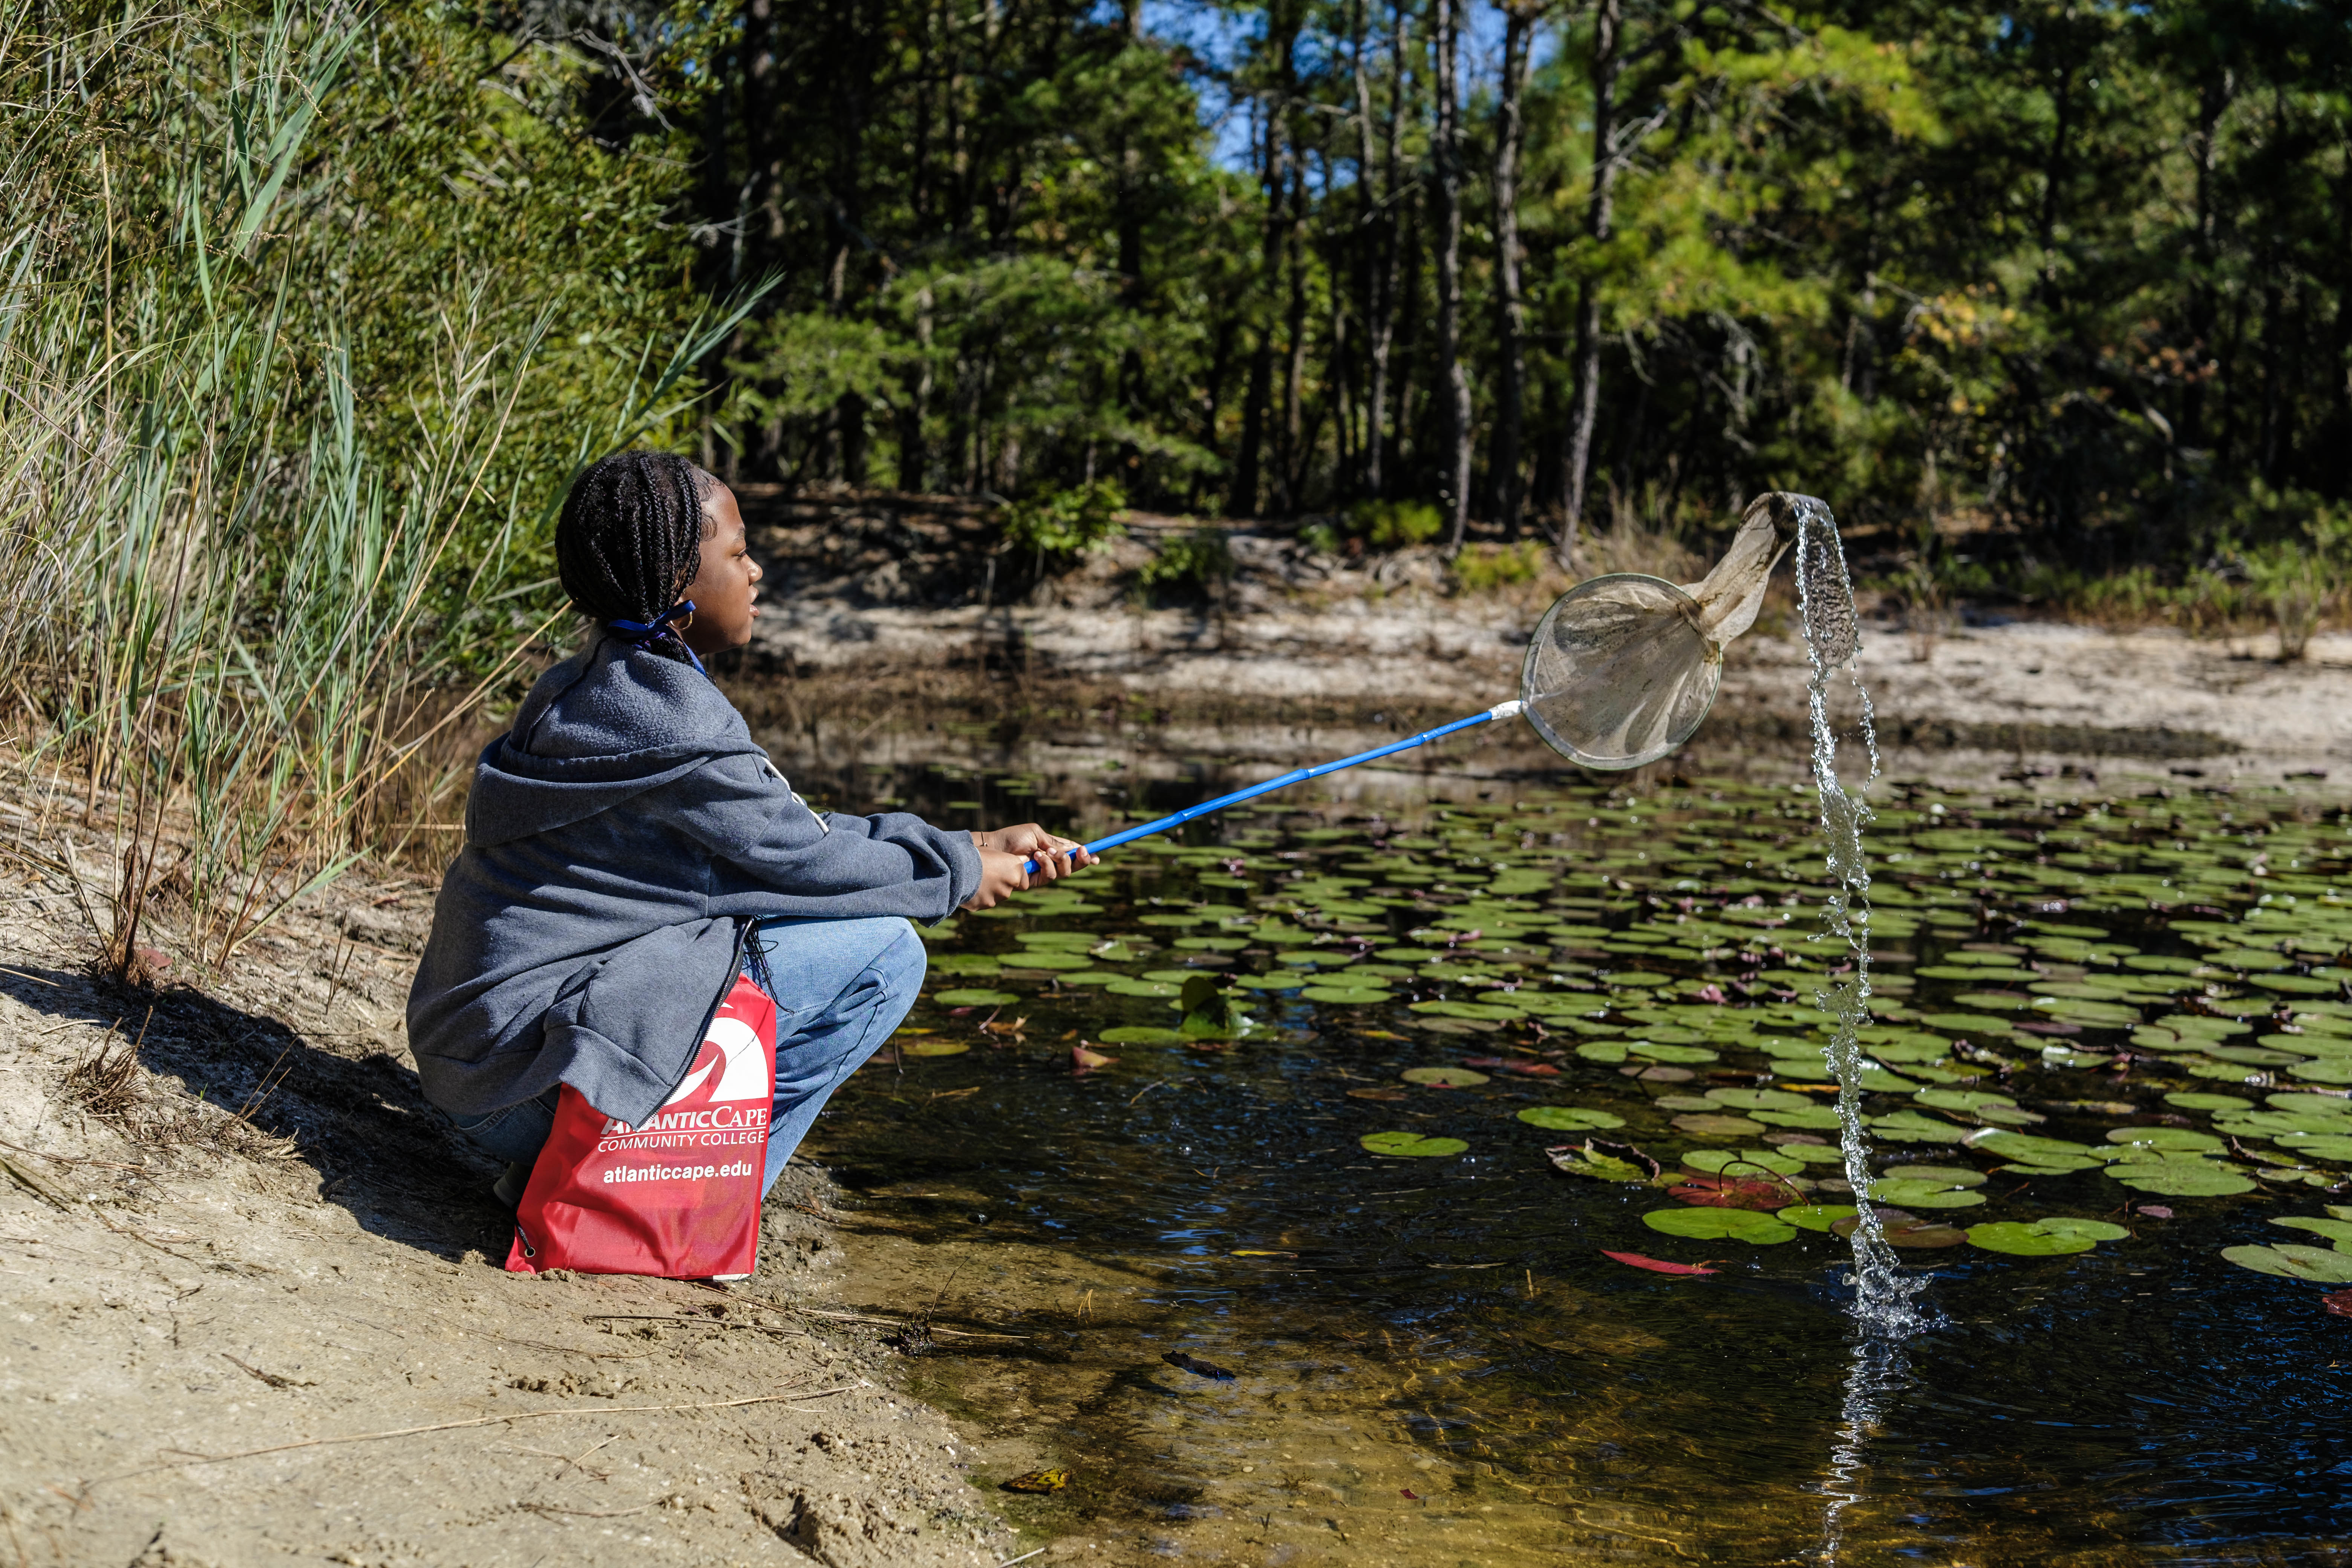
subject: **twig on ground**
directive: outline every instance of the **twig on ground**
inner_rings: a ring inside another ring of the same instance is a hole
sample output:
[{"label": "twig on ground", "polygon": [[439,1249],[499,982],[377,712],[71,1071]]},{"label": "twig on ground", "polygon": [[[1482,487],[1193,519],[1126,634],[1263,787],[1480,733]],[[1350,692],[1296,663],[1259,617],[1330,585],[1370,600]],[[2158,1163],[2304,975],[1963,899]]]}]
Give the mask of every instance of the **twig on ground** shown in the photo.
[{"label": "twig on ground", "polygon": [[565,1508],[554,1505],[532,1502],[519,1503],[515,1505],[519,1510],[541,1514],[604,1519],[620,1518],[647,1511],[660,1505],[660,1499],[656,1501],[632,1509],[618,1510],[591,1510]]},{"label": "twig on ground", "polygon": [[219,1352],[223,1357],[255,1378],[276,1389],[285,1389],[317,1386],[315,1381],[293,1379],[256,1367],[227,1352]]},{"label": "twig on ground", "polygon": [[70,1212],[71,1201],[50,1186],[46,1180],[36,1175],[25,1167],[4,1154],[0,1154],[0,1171],[37,1197],[62,1212]]}]

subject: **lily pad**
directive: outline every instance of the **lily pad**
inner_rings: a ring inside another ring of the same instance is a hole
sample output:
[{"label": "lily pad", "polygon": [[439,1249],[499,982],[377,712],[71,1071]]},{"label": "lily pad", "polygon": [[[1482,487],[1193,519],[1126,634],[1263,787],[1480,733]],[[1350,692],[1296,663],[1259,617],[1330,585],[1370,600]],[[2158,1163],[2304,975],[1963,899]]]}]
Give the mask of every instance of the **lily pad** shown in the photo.
[{"label": "lily pad", "polygon": [[1876,1201],[1923,1208],[1953,1208],[1980,1205],[1986,1201],[1981,1194],[1952,1187],[1934,1181],[1896,1178],[1882,1178],[1872,1182],[1868,1195]]},{"label": "lily pad", "polygon": [[1960,1143],[1968,1140],[1969,1129],[1917,1112],[1908,1110],[1869,1119],[1868,1125],[1875,1135],[1889,1142]]},{"label": "lily pad", "polygon": [[931,999],[938,1005],[948,1006],[999,1006],[1016,1003],[1021,999],[1015,994],[995,990],[969,988],[955,988],[936,993]]},{"label": "lily pad", "polygon": [[1709,1090],[1706,1098],[1717,1103],[1744,1110],[1769,1109],[1778,1110],[1810,1108],[1814,1104],[1803,1095],[1789,1091],[1766,1089],[1723,1088]]},{"label": "lily pad", "polygon": [[1276,991],[1299,988],[1317,984],[1317,977],[1307,973],[1286,970],[1276,970],[1262,974],[1235,976],[1234,983],[1238,987],[1254,990]]},{"label": "lily pad", "polygon": [[[1897,1247],[1928,1249],[1956,1247],[1967,1239],[1967,1233],[1960,1228],[1937,1220],[1924,1219],[1897,1209],[1889,1208],[1878,1210],[1882,1233],[1888,1245]],[[1831,1226],[1832,1234],[1848,1238],[1859,1226],[1859,1215],[1835,1220]]]},{"label": "lily pad", "polygon": [[1547,1151],[1547,1156],[1555,1168],[1568,1173],[1592,1179],[1629,1184],[1647,1184],[1651,1178],[1649,1172],[1627,1161],[1597,1152],[1589,1142],[1577,1150],[1564,1146]]},{"label": "lily pad", "polygon": [[967,1053],[971,1048],[968,1042],[934,1039],[910,1039],[899,1044],[898,1047],[901,1056],[921,1058],[943,1058]]},{"label": "lily pad", "polygon": [[1302,990],[1302,996],[1307,1000],[1336,1005],[1370,1005],[1394,1000],[1394,994],[1386,989],[1327,985],[1308,985]]},{"label": "lily pad", "polygon": [[1563,1131],[1611,1130],[1625,1126],[1624,1119],[1607,1111],[1575,1106],[1536,1106],[1517,1111],[1517,1119],[1525,1123],[1546,1130]]},{"label": "lily pad", "polygon": [[2273,1217],[2269,1223],[2282,1227],[2306,1231],[2327,1238],[2338,1251],[2352,1253],[2352,1220],[2300,1216]]},{"label": "lily pad", "polygon": [[2001,1129],[1970,1134],[1965,1139],[1969,1145],[2013,1161],[2027,1163],[2055,1163],[2058,1160],[2103,1162],[2114,1158],[2116,1151],[2039,1135],[2021,1133]]},{"label": "lily pad", "polygon": [[1097,1038],[1106,1043],[1127,1045],[1174,1045],[1185,1043],[1187,1037],[1178,1029],[1140,1026],[1120,1026],[1101,1031]]},{"label": "lily pad", "polygon": [[1754,1245],[1774,1245],[1794,1239],[1797,1228],[1780,1220],[1775,1215],[1755,1210],[1726,1207],[1678,1207],[1646,1212],[1643,1222],[1651,1228],[1671,1236],[1701,1240],[1736,1240]]},{"label": "lily pad", "polygon": [[1695,1150],[1684,1155],[1681,1163],[1685,1168],[1708,1174],[1730,1174],[1736,1176],[1763,1172],[1784,1175],[1795,1175],[1804,1168],[1801,1161],[1769,1152],[1758,1150],[1729,1151],[1718,1150]]},{"label": "lily pad", "polygon": [[1770,1125],[1801,1130],[1829,1130],[1838,1128],[1841,1124],[1836,1111],[1830,1106],[1808,1103],[1800,1107],[1784,1110],[1758,1110],[1748,1113],[1753,1120]]},{"label": "lily pad", "polygon": [[2235,1265],[2263,1273],[2329,1284],[2352,1283],[2352,1255],[2306,1246],[2284,1243],[2276,1246],[2238,1246],[2222,1249],[2221,1256]]},{"label": "lily pad", "polygon": [[1016,965],[1024,968],[1052,972],[1089,970],[1095,966],[1096,960],[1087,953],[1047,949],[1028,951],[1012,956]]},{"label": "lily pad", "polygon": [[1970,1226],[1966,1235],[1970,1245],[1985,1250],[2022,1257],[2043,1257],[2065,1255],[2091,1251],[2097,1238],[2076,1231],[2049,1228],[2044,1222],[1996,1221]]},{"label": "lily pad", "polygon": [[1104,988],[1108,994],[1139,997],[1167,998],[1177,996],[1181,987],[1172,984],[1133,978],[1123,977],[1108,983]]},{"label": "lily pad", "polygon": [[1851,1205],[1805,1205],[1784,1208],[1777,1212],[1777,1217],[1786,1223],[1806,1230],[1828,1233],[1837,1222],[1857,1217],[1858,1210]]},{"label": "lily pad", "polygon": [[2242,1097],[2204,1091],[2177,1091],[2165,1095],[2166,1103],[2183,1110],[2214,1111],[2252,1109],[2253,1102]]},{"label": "lily pad", "polygon": [[2255,1184],[2236,1167],[2194,1159],[2188,1159],[2110,1166],[2108,1174],[2121,1184],[2137,1191],[2168,1196],[2231,1196],[2254,1190]]},{"label": "lily pad", "polygon": [[2127,1227],[2108,1221],[2072,1216],[2048,1216],[2035,1223],[2037,1227],[2054,1234],[2068,1234],[2088,1237],[2095,1242],[2125,1239],[2132,1234]]},{"label": "lily pad", "polygon": [[1403,1070],[1400,1075],[1402,1081],[1424,1086],[1446,1088],[1469,1087],[1488,1082],[1488,1075],[1468,1068],[1454,1067],[1427,1067]]},{"label": "lily pad", "polygon": [[1690,1064],[1711,1062],[1719,1059],[1718,1053],[1705,1047],[1649,1040],[1628,1041],[1626,1048],[1631,1054],[1646,1059],[1667,1063]]},{"label": "lily pad", "polygon": [[1442,1157],[1463,1153],[1468,1147],[1467,1142],[1459,1139],[1426,1136],[1410,1131],[1389,1131],[1368,1134],[1360,1139],[1360,1145],[1368,1152],[1375,1154],[1408,1157]]},{"label": "lily pad", "polygon": [[1761,1124],[1744,1117],[1719,1114],[1690,1113],[1673,1117],[1673,1124],[1678,1129],[1694,1136],[1706,1137],[1748,1137],[1759,1140],[1766,1130]]},{"label": "lily pad", "polygon": [[1883,1174],[1886,1179],[1931,1182],[1947,1187],[1973,1188],[1984,1186],[1989,1179],[1985,1174],[1970,1167],[1906,1163],[1889,1167]]},{"label": "lily pad", "polygon": [[2211,1152],[2225,1148],[2224,1141],[2211,1134],[2189,1129],[2164,1126],[2137,1126],[2110,1129],[2105,1135],[2107,1142],[2140,1146],[2168,1151]]},{"label": "lily pad", "polygon": [[1434,1001],[1411,1004],[1411,1010],[1418,1014],[1461,1019],[1502,1021],[1519,1018],[1523,1016],[1518,1009],[1496,1005],[1449,1001]]}]

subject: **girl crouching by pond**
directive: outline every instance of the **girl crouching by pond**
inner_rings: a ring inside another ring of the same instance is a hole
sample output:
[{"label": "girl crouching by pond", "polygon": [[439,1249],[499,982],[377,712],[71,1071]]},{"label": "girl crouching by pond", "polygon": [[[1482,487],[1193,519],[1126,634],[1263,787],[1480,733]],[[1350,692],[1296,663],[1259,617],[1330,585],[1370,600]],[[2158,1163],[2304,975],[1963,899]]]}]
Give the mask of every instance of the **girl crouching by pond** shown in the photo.
[{"label": "girl crouching by pond", "polygon": [[793,791],[704,669],[702,658],[749,643],[761,579],[733,494],[711,476],[676,456],[632,451],[606,458],[579,476],[555,531],[561,584],[593,626],[585,647],[537,681],[507,733],[481,754],[467,807],[465,847],[446,875],[406,1016],[424,1093],[487,1152],[509,1163],[497,1193],[514,1205],[553,1125],[560,1085],[570,1084],[604,1117],[638,1125],[680,1086],[715,1005],[743,967],[768,977],[777,1012],[776,1076],[762,1191],[773,1184],[832,1092],[887,1040],[915,1000],[926,967],[923,945],[908,923],[992,906],[1031,883],[1030,857],[1048,880],[1091,863],[1084,848],[1031,824],[977,834],[936,827],[909,814],[816,814]]}]

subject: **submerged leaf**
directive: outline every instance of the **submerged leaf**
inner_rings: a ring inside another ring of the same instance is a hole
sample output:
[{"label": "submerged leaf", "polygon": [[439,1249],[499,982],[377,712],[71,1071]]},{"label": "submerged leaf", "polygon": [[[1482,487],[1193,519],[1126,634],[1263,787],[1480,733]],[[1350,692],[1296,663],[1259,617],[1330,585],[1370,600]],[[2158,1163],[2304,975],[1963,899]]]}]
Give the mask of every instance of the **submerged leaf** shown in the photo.
[{"label": "submerged leaf", "polygon": [[1237,1374],[1219,1365],[1180,1352],[1164,1352],[1161,1359],[1169,1364],[1201,1376],[1219,1381],[1234,1381]]},{"label": "submerged leaf", "polygon": [[1702,1265],[1687,1265],[1653,1258],[1634,1253],[1603,1250],[1601,1255],[1620,1263],[1641,1269],[1675,1276],[1697,1276],[1717,1274],[1719,1270]]}]

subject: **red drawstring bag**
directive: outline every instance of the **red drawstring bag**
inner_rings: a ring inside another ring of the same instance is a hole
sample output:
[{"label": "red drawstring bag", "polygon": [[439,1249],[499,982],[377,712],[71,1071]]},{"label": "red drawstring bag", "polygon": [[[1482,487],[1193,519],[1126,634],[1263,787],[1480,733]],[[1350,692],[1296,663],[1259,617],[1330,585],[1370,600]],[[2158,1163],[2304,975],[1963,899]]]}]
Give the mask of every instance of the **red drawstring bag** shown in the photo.
[{"label": "red drawstring bag", "polygon": [[777,1016],[774,1002],[749,976],[740,975],[706,1026],[705,1038],[680,1084],[650,1119],[635,1128],[603,1116],[570,1084],[562,1086],[551,1136],[536,1160],[519,1210],[507,1270],[531,1273],[552,1268],[685,1279],[740,1279],[755,1271],[765,1153],[772,1107]]}]

